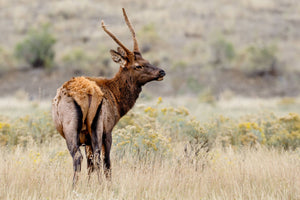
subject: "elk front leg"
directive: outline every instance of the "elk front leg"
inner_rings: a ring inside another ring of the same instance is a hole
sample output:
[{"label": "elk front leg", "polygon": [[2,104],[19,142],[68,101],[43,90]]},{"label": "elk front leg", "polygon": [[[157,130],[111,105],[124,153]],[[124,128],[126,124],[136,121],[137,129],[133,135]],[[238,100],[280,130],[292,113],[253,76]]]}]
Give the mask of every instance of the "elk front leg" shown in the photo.
[{"label": "elk front leg", "polygon": [[111,170],[110,153],[112,141],[112,137],[111,133],[112,132],[103,134],[103,139],[104,155],[104,173],[106,177],[106,178],[111,179]]}]

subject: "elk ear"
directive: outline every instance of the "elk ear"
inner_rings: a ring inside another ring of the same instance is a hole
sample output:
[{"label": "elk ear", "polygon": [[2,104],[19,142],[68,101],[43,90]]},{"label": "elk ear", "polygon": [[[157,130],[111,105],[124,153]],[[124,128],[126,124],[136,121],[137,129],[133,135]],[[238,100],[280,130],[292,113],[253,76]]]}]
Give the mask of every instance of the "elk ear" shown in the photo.
[{"label": "elk ear", "polygon": [[120,53],[113,50],[110,50],[111,56],[113,61],[119,64],[123,67],[125,67],[126,63],[127,63],[127,59],[120,54]]},{"label": "elk ear", "polygon": [[124,49],[120,47],[119,48],[118,46],[117,51],[121,56],[126,57],[127,57],[127,55]]}]

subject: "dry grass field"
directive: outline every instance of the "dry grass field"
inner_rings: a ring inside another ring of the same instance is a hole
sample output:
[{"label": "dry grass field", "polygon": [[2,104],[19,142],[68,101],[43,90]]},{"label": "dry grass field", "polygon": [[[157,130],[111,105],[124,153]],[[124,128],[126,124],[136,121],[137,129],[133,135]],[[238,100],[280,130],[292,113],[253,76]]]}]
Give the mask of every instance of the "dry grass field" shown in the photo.
[{"label": "dry grass field", "polygon": [[[63,138],[53,129],[53,125],[49,116],[49,102],[32,102],[11,98],[1,100],[0,140],[1,144],[0,151],[0,199],[295,199],[300,199],[300,182],[299,175],[300,165],[299,138],[300,130],[299,105],[299,99],[277,99],[267,100],[235,98],[231,102],[219,101],[214,105],[200,102],[194,99],[159,99],[153,102],[140,100],[133,110],[127,116],[123,118],[115,129],[112,151],[112,166],[113,174],[112,181],[107,181],[102,175],[100,184],[95,172],[88,181],[86,162],[83,162],[79,181],[76,188],[72,188],[72,161]],[[197,103],[200,108],[207,108],[204,112],[183,108],[184,102]],[[205,148],[194,140],[197,136],[212,143],[209,148]],[[259,112],[260,109],[267,113],[272,111],[279,118],[270,119]],[[229,141],[223,138],[228,130],[233,132]],[[292,138],[292,132],[296,136],[288,141],[285,134]],[[285,150],[282,146],[286,141],[289,148]],[[260,134],[266,136],[265,141],[260,139]],[[220,136],[213,140],[214,132]],[[257,138],[253,140],[252,132]],[[235,143],[230,140],[241,140]],[[292,110],[296,114],[289,114]],[[285,130],[291,131],[286,134]]]},{"label": "dry grass field", "polygon": [[[300,183],[299,176],[300,164],[299,151],[281,151],[263,148],[253,149],[244,148],[236,151],[231,148],[223,149],[215,149],[209,153],[209,159],[201,160],[203,164],[202,168],[196,170],[196,164],[184,159],[182,154],[172,159],[156,159],[148,163],[141,162],[137,163],[134,157],[130,157],[121,161],[113,158],[113,177],[111,183],[103,179],[100,185],[94,173],[89,182],[84,162],[80,180],[76,189],[72,189],[72,159],[66,149],[65,143],[61,140],[57,141],[51,141],[41,146],[31,145],[25,149],[17,147],[12,149],[1,148],[0,187],[0,199],[253,199],[300,199]],[[178,146],[178,151],[183,150]]]}]

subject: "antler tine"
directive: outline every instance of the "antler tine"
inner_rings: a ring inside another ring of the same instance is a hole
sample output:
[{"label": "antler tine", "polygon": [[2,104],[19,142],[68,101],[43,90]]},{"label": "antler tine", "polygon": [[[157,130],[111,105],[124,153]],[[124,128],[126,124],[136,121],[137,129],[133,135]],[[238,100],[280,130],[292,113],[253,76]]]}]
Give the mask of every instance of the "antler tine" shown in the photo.
[{"label": "antler tine", "polygon": [[128,56],[132,54],[132,52],[121,43],[116,37],[117,36],[114,36],[111,32],[107,30],[106,25],[105,26],[103,19],[101,22],[101,25],[103,29],[116,43],[125,50],[128,55]]},{"label": "antler tine", "polygon": [[132,25],[129,20],[127,16],[126,12],[124,8],[122,8],[123,13],[125,20],[126,23],[130,30],[132,34],[134,45],[134,52],[140,52],[139,49],[137,41],[135,34],[135,32],[132,26]]}]

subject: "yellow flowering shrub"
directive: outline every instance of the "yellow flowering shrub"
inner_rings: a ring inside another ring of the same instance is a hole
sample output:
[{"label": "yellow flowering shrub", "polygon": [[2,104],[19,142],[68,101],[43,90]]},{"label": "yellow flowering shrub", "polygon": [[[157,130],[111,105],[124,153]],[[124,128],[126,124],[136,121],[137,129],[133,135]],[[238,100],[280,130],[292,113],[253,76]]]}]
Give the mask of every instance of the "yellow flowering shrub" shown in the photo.
[{"label": "yellow flowering shrub", "polygon": [[285,148],[286,149],[295,149],[300,146],[300,117],[298,114],[294,113],[289,113],[288,115],[283,117],[279,118],[276,117],[272,122],[269,122],[265,123],[267,128],[266,129],[266,133],[267,141],[268,145],[273,146],[280,146]]},{"label": "yellow flowering shrub", "polygon": [[115,148],[114,146],[117,156],[120,158],[124,157],[127,154],[131,155],[136,156],[141,160],[147,160],[149,157],[152,158],[155,156],[161,156],[161,157],[169,155],[172,149],[171,146],[171,139],[163,135],[153,128],[148,124],[143,127],[138,128],[135,126],[129,125],[124,128],[121,128],[114,131],[113,137]]},{"label": "yellow flowering shrub", "polygon": [[[152,142],[150,135],[154,132],[162,135],[167,138],[171,138],[172,143],[183,142],[187,144],[189,149],[193,150],[192,154],[197,154],[201,149],[208,150],[215,145],[229,146],[229,145],[237,147],[244,146],[248,146],[263,145],[277,147],[287,149],[295,149],[300,146],[300,116],[295,113],[291,113],[283,117],[279,117],[271,113],[266,113],[259,115],[243,116],[238,119],[230,118],[223,116],[215,117],[208,122],[204,123],[191,116],[186,108],[180,107],[163,106],[159,103],[163,100],[159,99],[157,104],[153,106],[142,106],[129,114],[122,119],[117,127],[115,132],[121,131],[134,133],[135,137],[142,137],[146,132],[150,138],[144,141],[145,147],[156,149]],[[137,144],[134,142],[129,142],[124,138],[118,138],[119,145],[132,144]]]},{"label": "yellow flowering shrub", "polygon": [[258,143],[264,143],[265,141],[263,130],[256,122],[242,122],[238,124],[238,143],[244,145],[248,145],[252,146]]},{"label": "yellow flowering shrub", "polygon": [[0,120],[0,145],[21,145],[26,146],[29,142],[43,143],[53,136],[57,134],[49,112],[43,112],[33,116],[29,116],[29,115],[12,120],[8,120],[4,122]]},{"label": "yellow flowering shrub", "polygon": [[[135,155],[142,159],[155,156],[166,156],[172,154],[172,146],[182,143],[186,145],[187,149],[190,149],[189,153],[197,157],[200,151],[209,151],[213,146],[220,145],[225,147],[232,146],[237,148],[241,146],[248,146],[263,145],[271,147],[281,148],[294,150],[300,147],[300,116],[296,113],[291,113],[285,116],[280,117],[271,113],[267,113],[242,116],[237,119],[230,117],[222,116],[214,117],[205,123],[190,115],[189,110],[183,107],[166,106],[163,102],[161,96],[154,105],[138,105],[126,115],[122,118],[113,131],[113,143],[117,156],[121,157],[126,154],[131,155]],[[0,145],[12,146],[17,145],[25,146],[33,142],[34,143],[42,144],[55,137],[62,139],[55,129],[50,112],[36,112],[35,115],[29,115],[13,119],[8,118],[0,115]],[[58,157],[54,155],[53,160]]]}]

